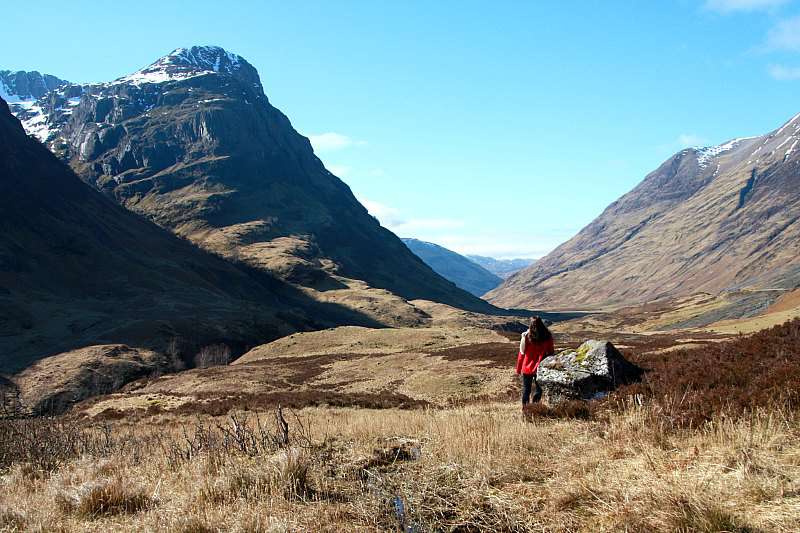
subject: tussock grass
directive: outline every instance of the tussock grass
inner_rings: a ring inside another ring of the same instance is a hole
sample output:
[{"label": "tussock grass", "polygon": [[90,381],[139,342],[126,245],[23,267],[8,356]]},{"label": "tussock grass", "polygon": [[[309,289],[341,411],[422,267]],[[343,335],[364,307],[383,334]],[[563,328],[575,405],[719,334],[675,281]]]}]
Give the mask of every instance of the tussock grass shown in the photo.
[{"label": "tussock grass", "polygon": [[64,513],[73,513],[80,517],[91,519],[106,515],[129,514],[136,513],[150,507],[154,502],[149,496],[139,489],[129,488],[120,478],[101,480],[85,483],[68,491],[59,491],[55,499],[56,506]]},{"label": "tussock grass", "polygon": [[[421,531],[793,531],[800,527],[800,416],[792,409],[758,409],[741,416],[721,417],[694,429],[654,427],[661,405],[644,401],[593,420],[536,418],[524,423],[516,406],[491,403],[444,410],[385,410],[310,408],[289,419],[289,444],[252,449],[222,444],[233,422],[214,419],[177,421],[202,426],[207,437],[201,448],[186,442],[186,433],[176,425],[127,426],[122,420],[113,428],[110,446],[67,459],[54,470],[34,475],[19,462],[0,475],[0,517],[4,530],[123,531],[156,530],[179,531],[381,531],[414,528]],[[258,434],[256,419],[237,418],[241,433]],[[194,453],[175,458],[169,444],[195,449]],[[291,439],[300,421],[305,428],[302,438]]]}]

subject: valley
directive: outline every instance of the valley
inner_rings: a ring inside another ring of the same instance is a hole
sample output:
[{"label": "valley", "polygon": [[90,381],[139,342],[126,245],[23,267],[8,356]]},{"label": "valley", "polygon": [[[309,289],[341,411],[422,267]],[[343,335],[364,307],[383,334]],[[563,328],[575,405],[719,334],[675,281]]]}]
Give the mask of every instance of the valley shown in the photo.
[{"label": "valley", "polygon": [[[451,56],[448,43],[436,46],[451,63],[415,71],[430,58],[406,44],[383,54],[398,63],[389,76],[369,54],[385,37],[350,44],[363,28],[349,20],[342,36],[334,18],[286,48],[261,49],[264,28],[281,33],[286,13],[251,6],[259,37],[243,22],[249,60],[223,47],[194,45],[175,49],[138,69],[86,53],[108,81],[77,83],[77,64],[65,53],[63,74],[33,53],[25,70],[0,70],[0,531],[140,531],[211,532],[366,531],[438,532],[797,531],[800,519],[800,114],[767,133],[707,146],[686,146],[706,138],[689,134],[646,153],[625,152],[614,136],[634,125],[652,135],[654,119],[610,119],[607,88],[565,83],[568,67],[538,66],[547,57],[506,66],[505,83],[468,93],[498,76],[494,64],[509,54],[472,40]],[[675,152],[610,204],[602,189],[620,190],[624,173]],[[331,52],[312,61],[276,62],[321,37]],[[351,124],[352,135],[330,131],[322,116]],[[580,48],[595,57],[584,31]],[[761,124],[742,110],[741,124]],[[346,77],[356,102],[338,84]],[[613,80],[614,91],[634,90]],[[563,24],[582,23],[571,12]]]}]

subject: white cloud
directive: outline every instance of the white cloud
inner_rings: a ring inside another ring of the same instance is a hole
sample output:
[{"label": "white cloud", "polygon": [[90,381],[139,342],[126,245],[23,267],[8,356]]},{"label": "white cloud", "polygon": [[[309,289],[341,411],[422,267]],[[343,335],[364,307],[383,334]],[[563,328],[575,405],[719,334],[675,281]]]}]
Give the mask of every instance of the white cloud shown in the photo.
[{"label": "white cloud", "polygon": [[388,229],[403,236],[413,236],[421,232],[446,230],[457,229],[464,226],[464,221],[456,219],[442,218],[420,218],[404,220]]},{"label": "white cloud", "polygon": [[361,197],[356,198],[366,207],[369,212],[379,220],[384,227],[403,237],[408,236],[414,236],[420,232],[435,230],[455,229],[464,226],[463,221],[454,219],[442,218],[407,218],[402,215],[399,209],[394,208],[381,203]]},{"label": "white cloud", "polygon": [[694,134],[690,134],[684,133],[679,135],[675,142],[675,146],[681,149],[691,147],[704,146],[708,144],[708,140],[701,136]]},{"label": "white cloud", "polygon": [[725,14],[737,12],[742,12],[765,11],[773,10],[786,4],[790,0],[706,0],[705,4],[705,8],[709,10]]},{"label": "white cloud", "polygon": [[359,196],[359,200],[382,225],[401,237],[411,237],[438,244],[452,250],[465,255],[469,254],[489,256],[503,259],[508,258],[537,258],[545,255],[563,241],[563,236],[553,235],[545,236],[514,234],[493,234],[477,232],[469,228],[463,220],[448,218],[405,218],[400,210]]},{"label": "white cloud", "polygon": [[782,65],[770,65],[767,70],[770,76],[776,80],[783,81],[800,79],[800,67],[790,67]]},{"label": "white cloud", "polygon": [[684,149],[708,146],[711,144],[705,137],[694,133],[681,133],[672,141],[661,144],[656,147],[658,151],[662,156],[666,157]]},{"label": "white cloud", "polygon": [[340,178],[345,178],[349,176],[352,171],[352,167],[346,165],[328,164],[327,163],[326,167],[329,171],[335,175]]},{"label": "white cloud", "polygon": [[309,139],[316,153],[317,152],[334,151],[356,146],[362,146],[367,143],[364,141],[356,140],[346,135],[333,132],[327,132],[314,135],[309,135]]},{"label": "white cloud", "polygon": [[557,237],[527,234],[485,234],[455,235],[443,235],[436,238],[434,242],[463,255],[479,255],[493,257],[499,259],[530,258],[541,258],[560,244],[562,240]]},{"label": "white cloud", "polygon": [[404,222],[398,209],[388,206],[384,204],[361,197],[357,197],[360,203],[368,210],[370,214],[377,218],[381,223],[381,224],[390,229],[394,226],[401,224]]},{"label": "white cloud", "polygon": [[774,50],[800,51],[800,15],[780,21],[768,32],[767,39],[767,48]]}]

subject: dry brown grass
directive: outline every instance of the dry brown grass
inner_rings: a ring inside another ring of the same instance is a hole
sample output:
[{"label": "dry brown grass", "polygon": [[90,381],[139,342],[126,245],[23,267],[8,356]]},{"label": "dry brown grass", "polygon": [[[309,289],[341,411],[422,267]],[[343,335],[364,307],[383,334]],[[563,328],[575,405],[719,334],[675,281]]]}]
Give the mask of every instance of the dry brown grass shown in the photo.
[{"label": "dry brown grass", "polygon": [[[621,390],[606,402],[569,404],[553,410],[536,405],[525,419],[515,402],[477,402],[445,408],[398,409],[303,404],[296,417],[287,414],[288,439],[267,401],[244,413],[231,403],[232,415],[214,416],[212,411],[167,411],[125,416],[101,426],[87,419],[46,419],[0,422],[0,531],[475,531],[800,531],[800,414],[797,410],[797,356],[800,345],[800,322],[728,344],[714,344],[695,350],[649,353],[641,357],[651,371],[643,386]],[[489,372],[495,363],[484,343],[462,353],[462,362],[474,357]]]},{"label": "dry brown grass", "polygon": [[137,513],[153,505],[154,501],[140,489],[133,489],[119,477],[88,482],[73,488],[59,492],[55,497],[56,506],[64,513],[72,513],[82,518],[93,519],[103,516]]},{"label": "dry brown grass", "polygon": [[[794,411],[776,409],[755,411],[743,417],[721,417],[696,429],[679,429],[656,426],[658,405],[632,403],[622,412],[610,412],[594,420],[562,420],[538,418],[524,423],[516,406],[493,404],[416,411],[343,408],[309,408],[288,419],[292,438],[288,446],[267,442],[253,446],[261,434],[273,434],[269,412],[261,416],[262,433],[253,415],[238,432],[256,439],[241,446],[231,419],[154,419],[146,426],[117,422],[109,446],[67,457],[49,472],[34,473],[19,461],[5,469],[0,479],[0,530],[69,531],[380,531],[406,529],[429,531],[795,531],[800,525],[800,418]],[[82,429],[98,439],[97,428]]]}]

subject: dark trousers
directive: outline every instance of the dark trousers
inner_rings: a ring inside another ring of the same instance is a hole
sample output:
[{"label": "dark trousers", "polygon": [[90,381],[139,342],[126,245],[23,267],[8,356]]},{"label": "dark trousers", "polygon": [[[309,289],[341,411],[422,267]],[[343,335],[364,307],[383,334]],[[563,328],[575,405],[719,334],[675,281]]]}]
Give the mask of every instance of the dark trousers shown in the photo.
[{"label": "dark trousers", "polygon": [[[541,389],[536,381],[536,374],[524,375],[521,375],[522,387],[522,405],[524,406],[530,403],[532,391],[533,393],[533,402],[538,402],[541,397]],[[533,387],[535,384],[535,392],[533,392]]]}]

